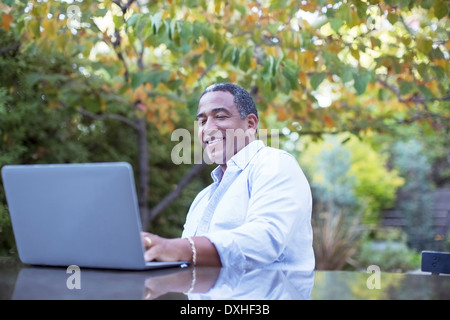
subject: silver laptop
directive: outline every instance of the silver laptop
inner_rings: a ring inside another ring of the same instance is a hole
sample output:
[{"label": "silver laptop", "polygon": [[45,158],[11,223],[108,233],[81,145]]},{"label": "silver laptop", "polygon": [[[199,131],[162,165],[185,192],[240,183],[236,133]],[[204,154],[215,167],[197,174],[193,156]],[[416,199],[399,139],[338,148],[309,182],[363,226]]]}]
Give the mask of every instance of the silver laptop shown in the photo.
[{"label": "silver laptop", "polygon": [[188,265],[186,261],[176,262],[145,262],[144,257],[144,248],[140,237],[141,225],[133,172],[131,165],[125,162],[109,163],[61,164],[31,165],[5,165],[1,172],[19,257],[23,263],[34,265],[63,266],[76,265],[80,267],[95,268],[140,270]]}]

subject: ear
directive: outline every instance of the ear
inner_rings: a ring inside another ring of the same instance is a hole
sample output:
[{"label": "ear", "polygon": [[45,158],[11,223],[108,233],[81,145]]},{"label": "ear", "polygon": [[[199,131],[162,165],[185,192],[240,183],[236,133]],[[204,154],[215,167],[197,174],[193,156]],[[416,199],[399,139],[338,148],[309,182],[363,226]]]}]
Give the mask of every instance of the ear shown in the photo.
[{"label": "ear", "polygon": [[251,130],[250,133],[255,134],[256,134],[258,122],[258,119],[256,115],[254,114],[248,114],[246,118],[247,124],[247,131],[250,130]]}]

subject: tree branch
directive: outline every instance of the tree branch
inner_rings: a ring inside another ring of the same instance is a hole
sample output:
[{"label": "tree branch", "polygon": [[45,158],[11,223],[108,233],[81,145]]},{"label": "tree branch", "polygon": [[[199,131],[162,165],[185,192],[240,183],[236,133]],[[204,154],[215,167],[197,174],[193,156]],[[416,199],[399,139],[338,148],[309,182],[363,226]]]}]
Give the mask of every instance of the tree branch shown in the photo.
[{"label": "tree branch", "polygon": [[[122,63],[125,69],[124,78],[125,78],[125,82],[128,83],[129,81],[129,69],[122,53],[121,46],[121,38],[120,31],[116,27],[114,33],[115,40],[114,42],[110,40],[109,42],[112,44],[115,51],[119,59]],[[124,17],[126,12],[135,0],[130,0],[124,4],[122,4],[120,0],[113,0],[113,4],[114,2],[121,10]]]},{"label": "tree branch", "polygon": [[92,113],[82,108],[77,108],[78,112],[84,116],[97,120],[106,120],[110,119],[117,120],[126,124],[136,130],[140,130],[137,124],[131,120],[121,115],[115,114],[104,114],[100,115]]},{"label": "tree branch", "polygon": [[445,101],[450,100],[450,93],[446,94],[445,96],[439,97],[435,97],[428,99],[427,99],[422,95],[416,93],[407,98],[406,99],[401,96],[400,90],[396,87],[387,83],[387,81],[379,79],[375,80],[387,89],[388,89],[396,95],[399,102],[405,103],[409,103],[410,102],[424,104],[428,101]]},{"label": "tree branch", "polygon": [[149,218],[150,222],[178,198],[181,193],[185,187],[187,187],[192,180],[208,165],[203,162],[202,164],[198,164],[194,165],[188,173],[180,180],[175,189],[174,189],[161,200],[149,213]]},{"label": "tree branch", "polygon": [[129,0],[127,3],[123,4],[122,4],[120,0],[113,0],[112,2],[116,4],[118,6],[119,6],[123,14],[125,14],[128,9],[135,0]]},{"label": "tree branch", "polygon": [[201,81],[206,75],[216,64],[216,62],[213,63],[209,66],[203,70],[202,74],[200,76],[197,81],[197,83],[200,83]]},{"label": "tree branch", "polygon": [[186,99],[181,98],[178,96],[174,94],[166,93],[162,92],[150,91],[146,91],[147,96],[150,97],[154,97],[163,96],[169,99],[180,102],[181,103],[187,103]]}]

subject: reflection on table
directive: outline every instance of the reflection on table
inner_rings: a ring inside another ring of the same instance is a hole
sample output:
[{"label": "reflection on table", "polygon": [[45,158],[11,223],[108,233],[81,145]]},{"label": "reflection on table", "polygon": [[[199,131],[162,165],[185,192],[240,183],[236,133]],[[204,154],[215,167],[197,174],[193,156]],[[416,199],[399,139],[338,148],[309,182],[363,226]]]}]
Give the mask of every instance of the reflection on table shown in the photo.
[{"label": "reflection on table", "polygon": [[378,280],[378,288],[371,288],[370,281],[371,273],[343,271],[302,271],[276,267],[247,270],[237,270],[225,268],[174,268],[146,271],[122,271],[87,269],[80,269],[80,289],[68,289],[67,280],[71,275],[66,268],[37,267],[20,265],[21,266],[0,266],[0,299],[52,299],[56,300],[63,299],[196,299],[219,300],[223,299],[256,300],[293,300],[315,299],[320,300],[343,299],[450,299],[450,276],[446,275],[386,273],[380,272]]},{"label": "reflection on table", "polygon": [[373,274],[364,272],[342,271],[323,271],[315,273],[315,282],[312,294],[312,299],[319,300],[329,300],[336,299],[347,300],[351,299],[366,300],[450,300],[450,275],[434,275],[430,273],[417,272],[409,273],[389,273],[381,272],[379,276],[379,289],[373,287],[373,284],[370,278]]},{"label": "reflection on table", "polygon": [[190,268],[172,268],[148,271],[120,271],[85,269],[80,269],[80,289],[68,289],[67,281],[71,274],[66,273],[66,269],[62,268],[34,267],[26,267],[20,270],[11,299],[147,299],[250,299],[254,300],[265,299],[275,300],[300,299],[310,299],[314,280],[314,272],[301,272],[290,270],[273,270],[261,269],[244,271],[221,268],[208,268],[204,267]]}]

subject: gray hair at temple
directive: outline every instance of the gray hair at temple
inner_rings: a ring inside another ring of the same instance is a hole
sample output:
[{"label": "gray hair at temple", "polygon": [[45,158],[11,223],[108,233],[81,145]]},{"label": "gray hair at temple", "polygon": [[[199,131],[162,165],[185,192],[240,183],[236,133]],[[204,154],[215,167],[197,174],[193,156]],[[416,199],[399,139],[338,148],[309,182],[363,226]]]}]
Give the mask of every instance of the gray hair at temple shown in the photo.
[{"label": "gray hair at temple", "polygon": [[209,92],[215,92],[219,91],[231,93],[234,97],[234,102],[242,119],[245,119],[247,115],[251,114],[255,114],[258,119],[258,113],[254,102],[250,94],[246,90],[239,86],[235,84],[229,83],[218,83],[212,85],[205,89],[200,98],[204,95]]}]

